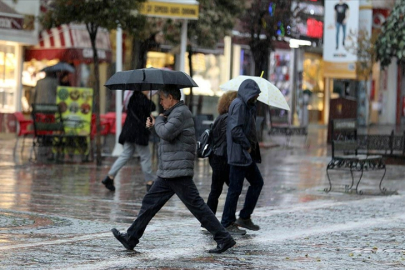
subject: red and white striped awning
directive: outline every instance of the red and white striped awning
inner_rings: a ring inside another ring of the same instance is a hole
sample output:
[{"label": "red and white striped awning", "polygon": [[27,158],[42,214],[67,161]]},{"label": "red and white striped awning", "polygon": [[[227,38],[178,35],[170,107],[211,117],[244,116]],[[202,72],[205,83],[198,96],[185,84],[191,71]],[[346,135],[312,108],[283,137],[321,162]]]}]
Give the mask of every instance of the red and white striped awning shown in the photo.
[{"label": "red and white striped awning", "polygon": [[[61,61],[68,62],[76,64],[81,63],[89,63],[93,62],[93,51],[91,45],[90,37],[85,25],[68,24],[47,30],[40,31],[39,44],[26,50],[25,55],[25,61],[29,61],[32,59],[41,60],[48,59],[46,60],[58,59]],[[98,56],[100,62],[111,62],[111,47],[109,33],[106,29],[99,28],[97,34],[96,41],[96,45]]]}]

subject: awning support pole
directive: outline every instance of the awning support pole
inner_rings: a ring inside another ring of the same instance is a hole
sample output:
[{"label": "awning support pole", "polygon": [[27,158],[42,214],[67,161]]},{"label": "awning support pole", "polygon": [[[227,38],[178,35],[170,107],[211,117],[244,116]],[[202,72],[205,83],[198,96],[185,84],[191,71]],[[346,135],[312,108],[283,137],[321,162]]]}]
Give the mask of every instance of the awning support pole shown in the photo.
[{"label": "awning support pole", "polygon": [[[124,89],[115,91],[116,93],[116,124],[115,145],[112,154],[112,156],[118,156],[122,153],[123,149],[122,145],[118,143],[120,132],[121,134],[122,126],[122,90],[126,90]],[[120,26],[117,27],[116,36],[116,72],[122,71],[122,30]]]},{"label": "awning support pole", "polygon": [[[185,72],[185,57],[187,40],[187,36],[188,20],[186,19],[182,21],[181,35],[180,54],[180,63],[179,70]],[[184,94],[182,90],[181,91],[181,100],[185,100]]]}]

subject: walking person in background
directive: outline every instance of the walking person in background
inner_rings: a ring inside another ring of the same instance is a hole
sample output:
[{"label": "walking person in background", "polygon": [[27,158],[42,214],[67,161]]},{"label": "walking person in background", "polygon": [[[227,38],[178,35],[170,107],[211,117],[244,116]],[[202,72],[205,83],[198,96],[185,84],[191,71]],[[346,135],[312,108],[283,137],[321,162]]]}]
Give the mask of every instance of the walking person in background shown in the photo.
[{"label": "walking person in background", "polygon": [[113,227],[112,232],[116,239],[128,250],[133,250],[138,243],[144,232],[149,222],[171,197],[176,194],[189,210],[212,235],[217,243],[217,247],[208,251],[211,253],[222,253],[235,245],[236,243],[230,234],[227,232],[201,197],[193,180],[196,149],[196,143],[194,123],[192,114],[183,101],[180,101],[181,93],[177,87],[173,86],[165,86],[163,90],[159,91],[160,99],[160,103],[165,111],[155,119],[152,117],[145,122],[147,127],[154,127],[157,135],[160,139],[159,148],[159,162],[157,174],[157,178],[150,190],[143,199],[141,208],[136,219],[128,229],[126,233],[121,233]]},{"label": "walking person in background", "polygon": [[45,77],[37,81],[37,83],[35,87],[34,99],[34,103],[41,104],[56,104],[56,100],[57,88],[59,84],[59,81],[58,81],[56,72],[46,72],[46,73]]},{"label": "walking person in background", "polygon": [[146,120],[150,115],[151,111],[154,111],[156,108],[155,104],[149,99],[149,91],[134,91],[128,103],[127,115],[119,139],[119,143],[123,145],[124,150],[109,170],[108,174],[102,182],[105,186],[105,187],[111,191],[115,191],[114,178],[118,172],[127,162],[133,156],[135,151],[139,154],[140,158],[142,173],[143,171],[147,191],[149,190],[153,183],[155,176],[152,172],[151,155],[149,147],[149,140],[150,130],[145,127]]},{"label": "walking person in background", "polygon": [[[214,146],[212,154],[209,157],[209,162],[212,169],[212,176],[211,189],[208,197],[207,204],[215,215],[216,213],[218,205],[218,200],[222,192],[224,184],[225,182],[229,187],[229,180],[230,166],[228,165],[227,152],[226,129],[227,128],[228,112],[231,103],[237,96],[237,91],[228,91],[221,96],[218,103],[218,111],[219,115],[215,120],[212,129],[212,143]],[[240,230],[235,224],[227,228],[231,234],[246,234],[246,230]]]},{"label": "walking person in background", "polygon": [[[256,164],[261,162],[260,151],[257,138],[255,121],[256,117],[256,101],[261,91],[254,80],[246,79],[240,86],[238,92],[238,97],[232,101],[229,109],[227,125],[227,149],[228,163],[230,166],[230,171],[229,178],[230,182],[221,222],[224,227],[229,231],[238,231],[234,228],[238,226],[251,230],[258,230],[261,228],[252,222],[251,217],[259,197],[263,184],[263,178]],[[238,199],[242,191],[244,178],[250,183],[246,196],[243,208],[240,212],[237,221],[235,214],[236,212]]]}]

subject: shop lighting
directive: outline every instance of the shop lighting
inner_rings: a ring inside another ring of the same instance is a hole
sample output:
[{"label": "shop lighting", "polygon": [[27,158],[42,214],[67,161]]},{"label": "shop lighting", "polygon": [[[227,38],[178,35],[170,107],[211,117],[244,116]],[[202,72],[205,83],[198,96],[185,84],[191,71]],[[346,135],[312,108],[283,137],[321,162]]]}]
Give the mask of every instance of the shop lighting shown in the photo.
[{"label": "shop lighting", "polygon": [[290,48],[299,48],[299,46],[310,46],[312,45],[310,41],[297,39],[291,39],[290,38],[289,43]]}]

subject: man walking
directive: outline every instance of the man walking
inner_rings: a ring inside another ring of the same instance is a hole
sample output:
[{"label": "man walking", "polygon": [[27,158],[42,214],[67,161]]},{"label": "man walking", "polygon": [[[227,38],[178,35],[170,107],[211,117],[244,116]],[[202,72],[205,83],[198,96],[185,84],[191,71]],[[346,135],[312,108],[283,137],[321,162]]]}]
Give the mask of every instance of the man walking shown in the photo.
[{"label": "man walking", "polygon": [[[259,197],[263,184],[263,178],[256,164],[261,162],[260,151],[257,138],[255,121],[256,115],[256,101],[261,91],[254,80],[246,79],[240,86],[238,92],[238,97],[231,103],[228,114],[227,131],[227,149],[228,163],[230,166],[229,186],[221,222],[224,227],[231,233],[238,234],[238,230],[237,226],[256,231],[261,228],[252,222],[251,217]],[[245,177],[250,185],[247,192],[244,205],[237,220],[235,215],[237,206],[238,199],[242,191],[243,184]]]},{"label": "man walking", "polygon": [[181,94],[178,88],[171,86],[166,86],[164,89],[159,91],[160,99],[160,103],[165,111],[155,119],[153,117],[146,122],[147,127],[155,127],[156,134],[160,137],[159,152],[159,162],[156,180],[149,191],[143,199],[141,208],[136,219],[128,229],[126,233],[121,233],[113,227],[112,232],[116,238],[127,250],[133,250],[138,243],[150,221],[155,215],[172,196],[176,194],[198,220],[213,236],[217,244],[216,248],[209,250],[210,253],[221,253],[234,246],[236,242],[218,220],[200,196],[198,191],[193,181],[195,156],[196,145],[194,123],[191,112],[182,100],[180,101]]}]

